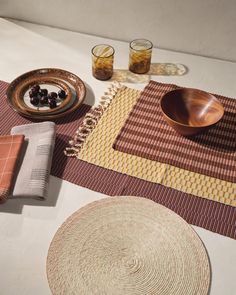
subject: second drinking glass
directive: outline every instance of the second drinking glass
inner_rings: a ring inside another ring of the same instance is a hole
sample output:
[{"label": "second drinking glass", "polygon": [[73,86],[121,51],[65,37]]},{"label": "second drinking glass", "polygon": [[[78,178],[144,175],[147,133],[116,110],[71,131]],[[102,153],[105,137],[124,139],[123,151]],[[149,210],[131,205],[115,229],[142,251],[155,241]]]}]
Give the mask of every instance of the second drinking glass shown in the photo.
[{"label": "second drinking glass", "polygon": [[129,67],[129,71],[139,74],[143,74],[148,72],[150,68],[152,51],[153,44],[149,41],[145,39],[137,39],[130,42]]}]

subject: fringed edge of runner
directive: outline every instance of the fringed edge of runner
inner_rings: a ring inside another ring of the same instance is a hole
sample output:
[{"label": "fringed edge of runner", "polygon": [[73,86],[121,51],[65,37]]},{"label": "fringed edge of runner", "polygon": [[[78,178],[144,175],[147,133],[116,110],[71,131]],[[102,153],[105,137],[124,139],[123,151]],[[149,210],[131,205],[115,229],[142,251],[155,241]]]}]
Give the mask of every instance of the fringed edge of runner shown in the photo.
[{"label": "fringed edge of runner", "polygon": [[99,104],[91,108],[91,109],[85,116],[82,123],[77,130],[73,139],[69,141],[69,143],[70,147],[66,147],[64,151],[65,155],[69,157],[78,157],[79,153],[88,137],[96,126],[97,126],[98,122],[104,113],[109,107],[113,99],[116,95],[119,90],[124,86],[118,82],[114,82],[108,87],[108,91],[106,91],[99,101]]}]

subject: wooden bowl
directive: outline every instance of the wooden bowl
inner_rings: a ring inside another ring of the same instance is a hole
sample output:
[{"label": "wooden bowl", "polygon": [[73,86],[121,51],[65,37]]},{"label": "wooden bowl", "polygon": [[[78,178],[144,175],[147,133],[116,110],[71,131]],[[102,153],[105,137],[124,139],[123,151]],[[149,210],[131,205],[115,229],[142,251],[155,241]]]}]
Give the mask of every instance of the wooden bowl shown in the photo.
[{"label": "wooden bowl", "polygon": [[160,106],[165,119],[169,125],[175,129],[179,133],[185,136],[190,136],[201,132],[206,130],[220,121],[224,114],[224,110],[223,106],[219,100],[213,95],[203,91],[197,89],[187,88],[179,88],[181,89],[174,90],[167,93],[161,98],[160,102]]}]

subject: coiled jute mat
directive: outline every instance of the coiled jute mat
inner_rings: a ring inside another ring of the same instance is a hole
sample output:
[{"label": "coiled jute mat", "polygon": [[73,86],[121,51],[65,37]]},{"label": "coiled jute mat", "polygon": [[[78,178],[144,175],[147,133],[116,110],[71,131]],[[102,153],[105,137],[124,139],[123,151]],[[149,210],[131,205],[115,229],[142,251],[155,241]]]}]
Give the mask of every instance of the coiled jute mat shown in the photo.
[{"label": "coiled jute mat", "polygon": [[134,197],[116,197],[114,198],[106,198],[89,204],[76,212],[66,220],[58,230],[53,239],[49,249],[47,261],[47,274],[50,287],[53,294],[110,295],[118,295],[184,294],[208,294],[210,282],[210,268],[207,253],[200,239],[191,227],[179,216],[165,207],[147,199]]}]

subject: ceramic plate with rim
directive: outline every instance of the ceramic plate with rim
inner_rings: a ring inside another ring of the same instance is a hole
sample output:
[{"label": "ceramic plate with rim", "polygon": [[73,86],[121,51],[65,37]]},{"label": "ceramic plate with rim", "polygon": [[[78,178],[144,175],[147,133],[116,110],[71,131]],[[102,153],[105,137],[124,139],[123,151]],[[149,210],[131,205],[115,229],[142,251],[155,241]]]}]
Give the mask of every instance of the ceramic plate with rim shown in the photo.
[{"label": "ceramic plate with rim", "polygon": [[[86,92],[85,85],[79,77],[72,73],[64,70],[52,68],[45,68],[31,71],[23,74],[11,82],[7,90],[7,94],[8,102],[13,109],[21,115],[29,118],[43,120],[59,118],[68,114],[79,108],[85,98]],[[42,85],[42,88],[47,88],[48,90],[57,92],[59,89],[63,89],[67,95],[65,100],[58,100],[58,107],[51,109],[47,106],[34,106],[29,103],[29,89],[36,84]]]}]

